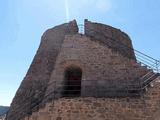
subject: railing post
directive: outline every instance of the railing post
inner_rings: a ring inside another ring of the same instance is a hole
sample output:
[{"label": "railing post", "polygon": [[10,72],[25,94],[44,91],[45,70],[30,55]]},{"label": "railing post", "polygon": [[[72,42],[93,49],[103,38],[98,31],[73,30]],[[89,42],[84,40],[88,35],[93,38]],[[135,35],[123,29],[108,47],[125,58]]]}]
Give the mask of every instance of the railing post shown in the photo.
[{"label": "railing post", "polygon": [[82,34],[84,34],[84,25],[82,24],[78,24],[79,29],[79,33]]},{"label": "railing post", "polygon": [[158,61],[156,59],[156,71],[158,74]]},{"label": "railing post", "polygon": [[160,61],[156,60],[156,72],[159,73],[159,69]]}]

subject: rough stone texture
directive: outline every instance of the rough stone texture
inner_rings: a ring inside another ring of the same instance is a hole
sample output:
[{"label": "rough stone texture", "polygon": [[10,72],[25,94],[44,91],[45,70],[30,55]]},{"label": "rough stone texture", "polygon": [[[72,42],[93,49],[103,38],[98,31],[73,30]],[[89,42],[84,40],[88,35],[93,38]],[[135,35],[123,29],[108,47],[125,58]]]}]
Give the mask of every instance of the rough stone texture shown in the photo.
[{"label": "rough stone texture", "polygon": [[88,37],[77,34],[78,35],[67,35],[62,45],[61,51],[60,51],[55,64],[55,68],[52,73],[48,87],[46,93],[46,97],[53,98],[54,94],[48,96],[48,94],[52,93],[53,91],[56,92],[56,96],[54,97],[58,98],[62,96],[61,93],[63,93],[63,89],[65,84],[64,74],[66,69],[70,67],[76,66],[82,69],[82,76],[81,85],[82,87],[81,92],[81,96],[89,96],[102,97],[106,96],[107,97],[120,96],[129,95],[126,92],[128,85],[135,84],[139,85],[138,84],[139,78],[146,73],[147,69],[143,67],[138,64],[133,60],[123,56],[117,52],[117,53],[111,49],[102,44],[98,44],[100,42],[92,41]]},{"label": "rough stone texture", "polygon": [[[7,116],[7,120],[20,120],[32,113],[31,120],[51,120],[84,119],[82,120],[94,118],[96,120],[107,119],[114,120],[118,118],[128,120],[127,116],[131,115],[131,120],[139,120],[143,118],[146,120],[152,117],[148,113],[144,112],[144,106],[147,107],[148,112],[152,113],[158,109],[159,105],[159,93],[155,92],[156,87],[150,90],[144,99],[138,98],[131,98],[124,96],[124,90],[125,91],[133,88],[129,85],[139,86],[140,77],[150,71],[145,67],[140,65],[136,61],[134,53],[132,49],[128,50],[128,47],[132,48],[131,41],[127,35],[119,30],[105,25],[85,21],[85,35],[78,34],[78,28],[75,20],[71,22],[61,25],[48,30],[43,34],[40,46],[28,71],[17,92],[15,98],[14,98]],[[77,66],[82,69],[81,93],[81,97],[92,97],[90,98],[61,99],[63,90],[65,69],[72,66]],[[106,97],[115,97],[120,96],[125,98],[118,98],[112,99]],[[117,43],[121,42],[122,44],[117,44],[112,40],[116,40]],[[47,104],[50,100],[54,103],[54,107],[52,103]],[[79,105],[83,108],[73,108]],[[126,95],[130,95],[129,91],[125,94]],[[126,48],[120,45],[125,44]],[[105,97],[103,98],[93,98],[95,97]],[[138,111],[139,113],[135,113],[132,111]],[[57,100],[53,101],[56,97]],[[158,112],[154,115],[157,116]],[[35,114],[32,114],[34,110]]]},{"label": "rough stone texture", "polygon": [[134,51],[132,50],[133,48],[131,41],[128,35],[123,32],[120,30],[107,25],[102,24],[98,23],[94,23],[87,20],[85,20],[85,35],[91,38],[91,40],[97,41],[104,44],[110,48],[111,48],[116,51],[117,51],[124,56],[132,59],[135,59]]},{"label": "rough stone texture", "polygon": [[57,55],[61,47],[61,45],[64,39],[65,35],[70,34],[74,34],[78,32],[78,28],[76,22],[77,21],[72,21],[72,22],[60,25],[48,30],[43,34],[39,49],[38,50],[29,69],[16,94],[11,105],[11,107],[7,116],[7,119],[10,120],[15,120],[15,116],[16,118],[16,120],[23,116],[27,113],[31,111],[32,107],[31,103],[32,104],[36,101],[38,101],[37,105],[38,104],[43,100],[43,98],[50,76],[51,73],[54,68],[54,64],[56,60]]},{"label": "rough stone texture", "polygon": [[56,100],[52,101],[49,103],[47,103],[45,107],[37,112],[35,112],[30,116],[29,116],[21,120],[160,120],[160,82],[159,82],[155,80],[152,84],[154,85],[154,87],[150,87],[144,96],[143,96],[139,98],[128,98],[130,97],[122,98],[96,98],[92,97],[84,98],[70,98],[72,99],[63,98]]}]

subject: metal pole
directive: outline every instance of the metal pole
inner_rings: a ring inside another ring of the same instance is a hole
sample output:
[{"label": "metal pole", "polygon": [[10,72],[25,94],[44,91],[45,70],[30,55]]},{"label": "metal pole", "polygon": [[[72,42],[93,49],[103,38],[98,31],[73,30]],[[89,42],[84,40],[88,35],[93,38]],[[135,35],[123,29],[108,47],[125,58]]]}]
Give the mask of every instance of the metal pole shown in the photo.
[{"label": "metal pole", "polygon": [[156,59],[156,72],[159,73],[158,66],[158,61]]}]

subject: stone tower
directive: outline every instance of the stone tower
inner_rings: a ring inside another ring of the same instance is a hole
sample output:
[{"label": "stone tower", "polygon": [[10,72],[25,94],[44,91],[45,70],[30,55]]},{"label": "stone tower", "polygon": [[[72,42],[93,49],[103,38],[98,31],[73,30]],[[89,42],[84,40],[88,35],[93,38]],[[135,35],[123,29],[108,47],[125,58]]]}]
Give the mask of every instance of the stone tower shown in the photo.
[{"label": "stone tower", "polygon": [[158,81],[159,74],[145,66],[143,66],[138,61],[130,39],[128,35],[118,29],[114,28],[110,26],[98,23],[95,23],[85,20],[84,27],[84,34],[79,34],[76,20],[60,25],[48,30],[43,34],[40,46],[29,69],[16,94],[13,100],[7,116],[7,120],[89,120],[136,120],[158,120],[158,115],[160,112],[160,87]]}]

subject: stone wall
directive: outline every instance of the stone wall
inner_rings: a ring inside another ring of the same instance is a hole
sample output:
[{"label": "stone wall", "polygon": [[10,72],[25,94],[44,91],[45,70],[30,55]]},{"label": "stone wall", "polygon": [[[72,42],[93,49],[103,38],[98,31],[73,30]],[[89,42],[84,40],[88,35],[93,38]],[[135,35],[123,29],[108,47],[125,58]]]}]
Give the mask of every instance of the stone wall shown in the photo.
[{"label": "stone wall", "polygon": [[120,30],[107,25],[102,24],[98,23],[94,23],[87,20],[85,20],[85,35],[91,38],[94,38],[90,40],[92,40],[97,41],[104,44],[108,47],[116,51],[117,51],[125,57],[127,57],[131,59],[135,59],[134,51],[132,50],[133,48],[132,43],[128,35]]},{"label": "stone wall", "polygon": [[154,85],[154,87],[150,87],[144,96],[136,98],[128,98],[130,97],[122,98],[96,98],[92,97],[84,98],[74,98],[66,99],[68,98],[63,98],[56,100],[54,100],[49,103],[47,103],[45,107],[34,113],[30,116],[26,117],[26,119],[24,120],[160,120],[160,113],[159,115],[160,107],[160,80],[159,82],[155,80],[152,84]]},{"label": "stone wall", "polygon": [[7,116],[7,119],[10,120],[15,120],[15,116],[17,120],[22,117],[25,116],[26,112],[28,115],[32,109],[32,104],[36,101],[38,105],[43,99],[44,94],[52,71],[53,71],[56,58],[60,49],[65,36],[65,35],[70,34],[75,34],[78,32],[78,28],[76,22],[77,21],[72,21],[72,22],[60,25],[48,30],[43,34],[39,49],[38,50],[28,71],[17,92],[12,102],[11,107]]},{"label": "stone wall", "polygon": [[81,92],[81,96],[87,96],[104,97],[104,96],[108,97],[129,95],[127,90],[129,85],[137,84],[137,87],[139,82],[139,78],[143,75],[148,71],[145,66],[144,68],[138,64],[133,60],[123,56],[117,52],[116,52],[102,44],[96,41],[91,41],[90,38],[79,34],[75,35],[67,35],[63,43],[55,64],[55,68],[52,73],[48,86],[46,93],[46,96],[52,99],[55,94],[49,95],[50,96],[47,95],[53,92],[56,92],[56,97],[61,97],[64,89],[65,81],[64,75],[67,68],[74,66],[76,66],[82,69]]},{"label": "stone wall", "polygon": [[[47,103],[54,98],[58,98],[62,97],[61,91],[63,91],[64,79],[64,75],[66,68],[73,66],[77,66],[82,69],[82,79],[81,86],[82,84],[81,95],[82,97],[86,96],[86,97],[90,96],[95,97],[121,96],[121,93],[113,92],[114,91],[120,91],[125,89],[130,84],[137,84],[140,77],[148,72],[148,68],[140,66],[136,61],[133,50],[131,49],[129,50],[125,47],[119,44],[115,44],[114,39],[118,43],[120,42],[126,46],[132,48],[131,42],[128,36],[124,33],[114,28],[104,25],[85,21],[85,35],[78,34],[78,29],[76,21],[72,21],[72,22],[60,25],[46,31],[42,37],[41,43],[39,48],[27,73],[18,90],[12,102],[9,112],[7,116],[7,120],[19,120],[27,115],[32,114],[35,105],[41,105],[41,107]],[[67,100],[65,99],[61,99],[65,102],[73,103],[74,99]],[[78,98],[80,99],[75,99],[75,105],[79,100],[82,101],[82,107],[84,103],[82,98]],[[106,102],[112,103],[112,99],[105,98]],[[89,100],[93,101],[97,100],[94,98],[89,98]],[[121,101],[121,99],[114,99],[113,101]],[[61,98],[56,104],[60,105]],[[43,115],[38,119],[44,120]],[[97,99],[99,100],[103,103],[103,99]],[[49,94],[55,92],[57,94]],[[92,102],[91,104],[88,106],[92,106]]]}]

